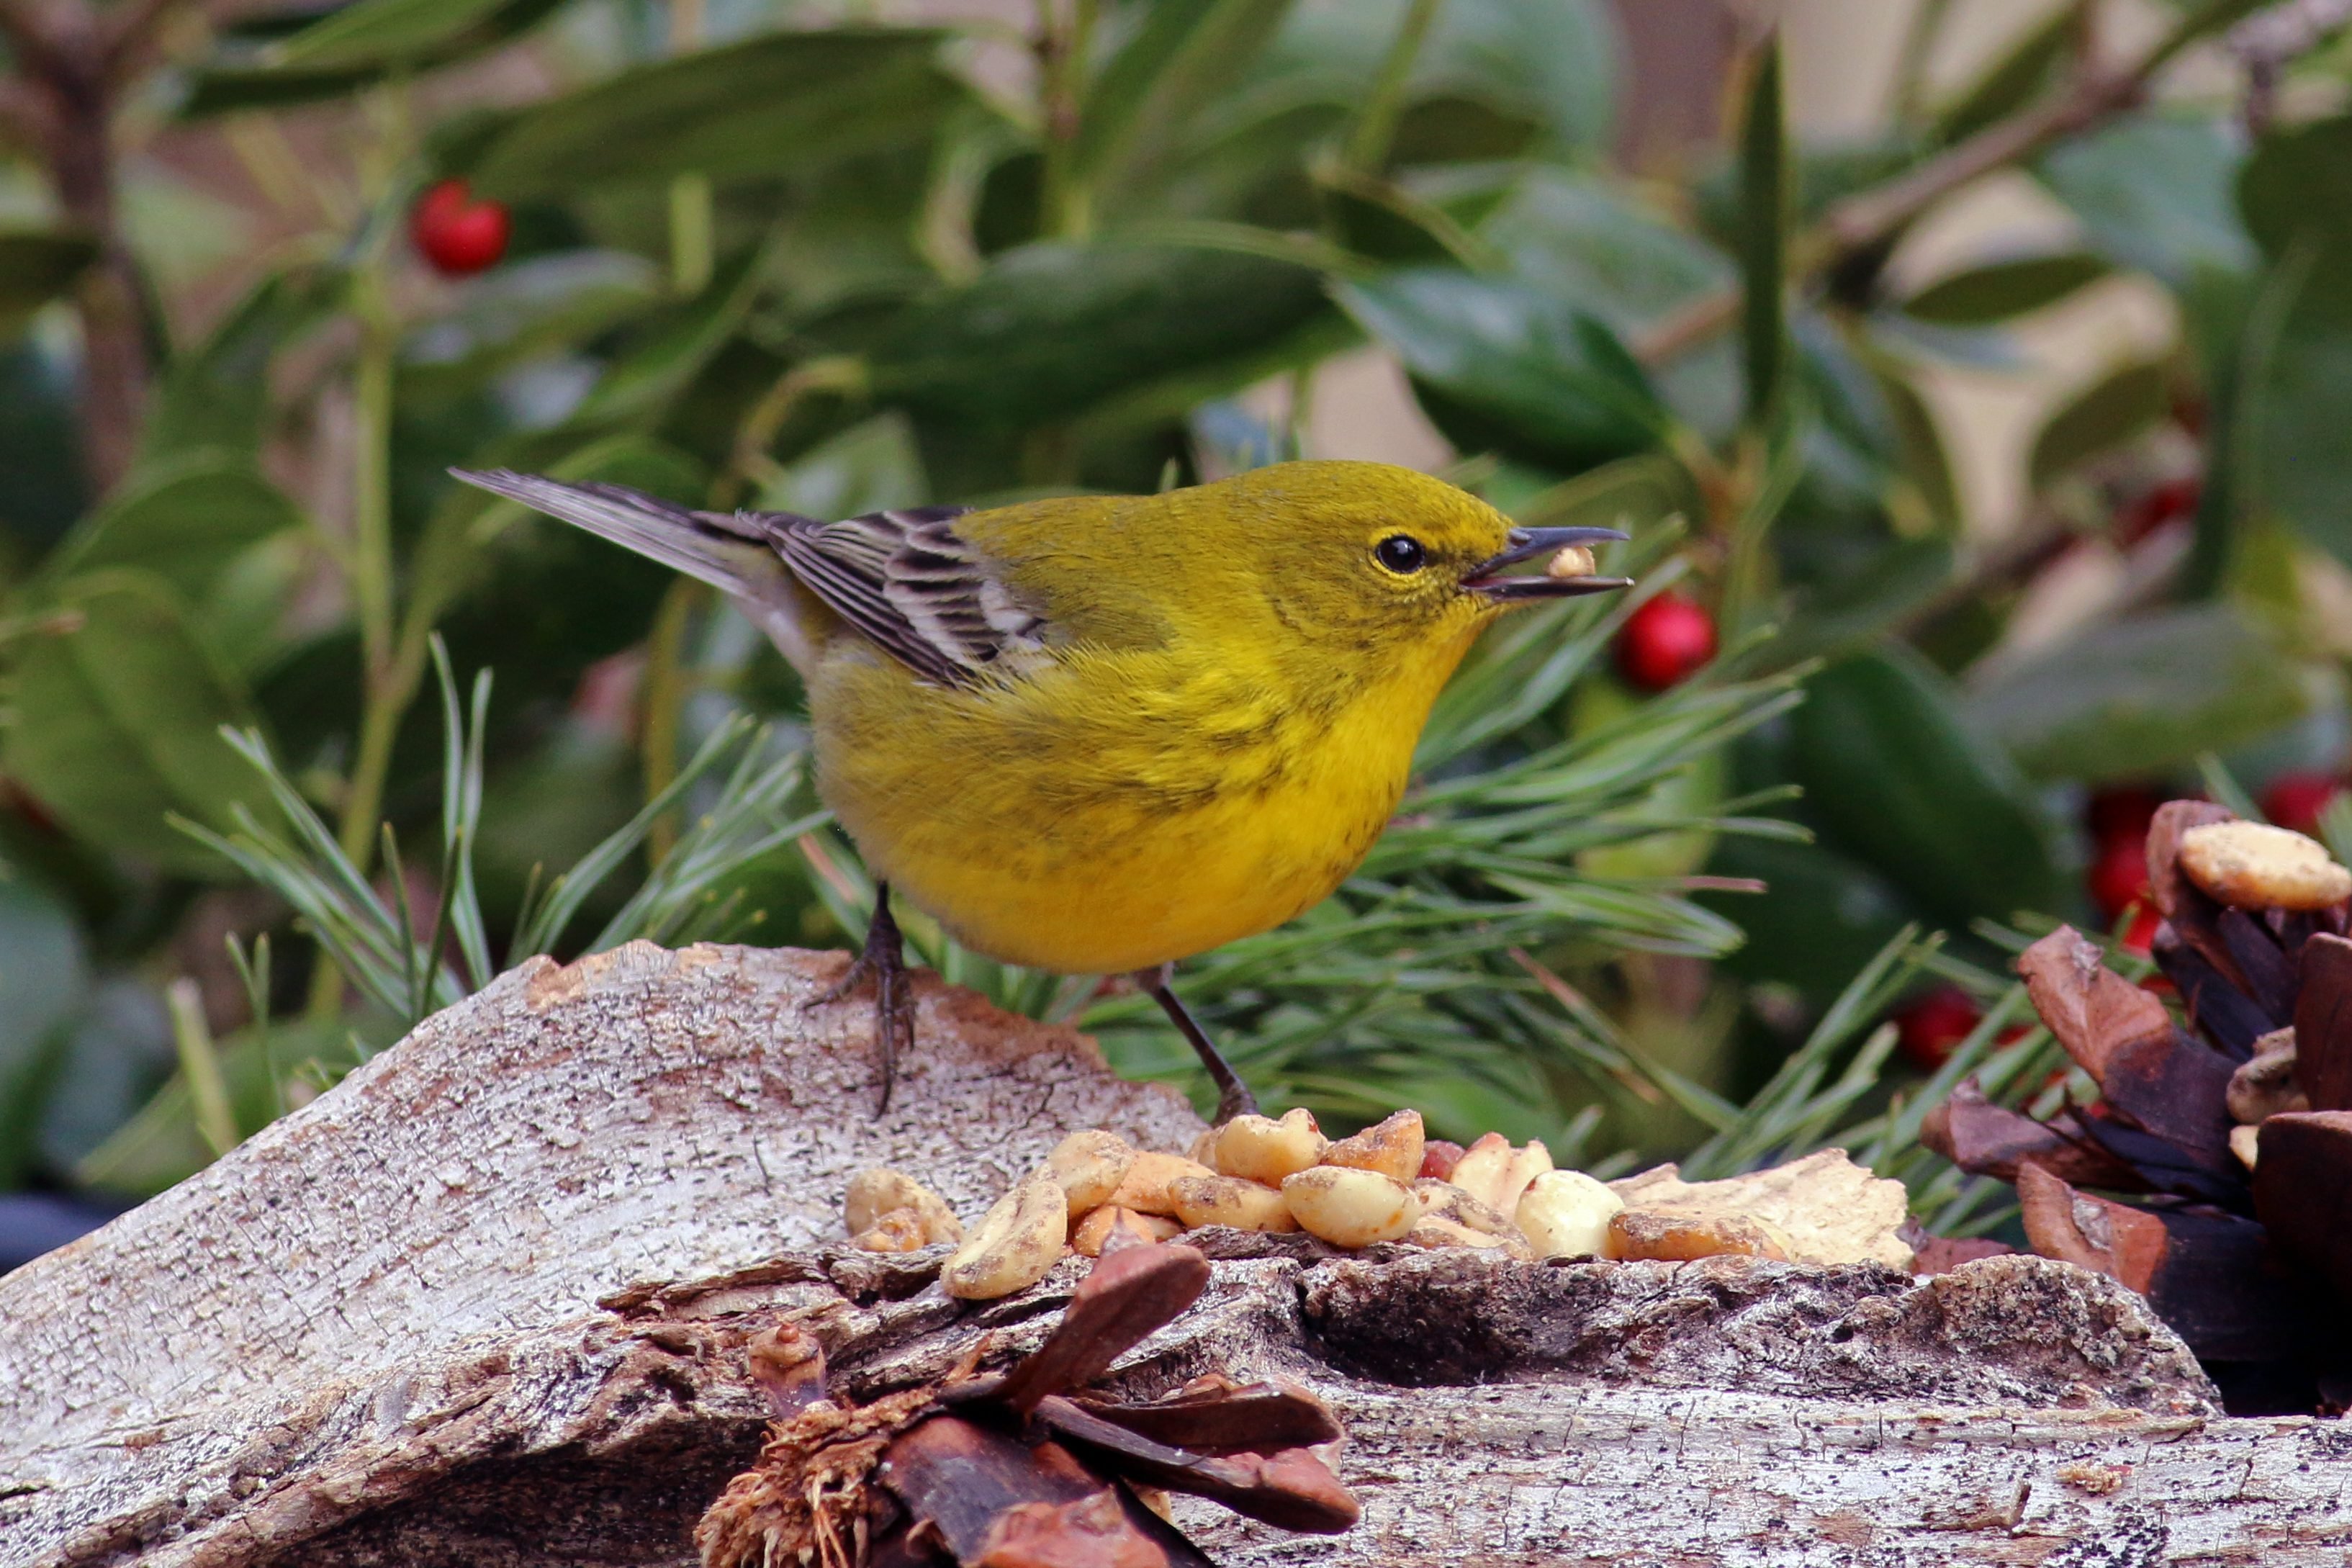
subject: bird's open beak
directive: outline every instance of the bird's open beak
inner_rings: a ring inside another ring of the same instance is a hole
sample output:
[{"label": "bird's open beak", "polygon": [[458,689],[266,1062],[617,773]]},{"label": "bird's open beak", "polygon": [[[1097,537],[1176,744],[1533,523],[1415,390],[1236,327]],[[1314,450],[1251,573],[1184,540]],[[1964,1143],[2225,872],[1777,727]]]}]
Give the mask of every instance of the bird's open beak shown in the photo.
[{"label": "bird's open beak", "polygon": [[[1601,542],[1624,541],[1630,536],[1614,529],[1592,527],[1514,528],[1507,536],[1507,549],[1476,566],[1463,581],[1462,587],[1496,603],[1537,601],[1630,587],[1632,579],[1598,575],[1579,568],[1575,556],[1561,559],[1563,550],[1585,551]],[[1543,572],[1510,574],[1511,567],[1541,558],[1548,563]]]}]

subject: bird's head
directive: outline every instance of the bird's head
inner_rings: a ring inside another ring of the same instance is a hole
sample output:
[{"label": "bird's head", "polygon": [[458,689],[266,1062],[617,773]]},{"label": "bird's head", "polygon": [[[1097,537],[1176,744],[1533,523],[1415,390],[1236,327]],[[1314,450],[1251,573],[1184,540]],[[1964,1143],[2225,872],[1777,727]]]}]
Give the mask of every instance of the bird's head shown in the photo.
[{"label": "bird's head", "polygon": [[1302,461],[1256,469],[1209,489],[1231,487],[1234,512],[1250,520],[1259,578],[1270,585],[1278,617],[1322,641],[1344,641],[1357,649],[1464,638],[1507,608],[1628,586],[1628,579],[1596,574],[1589,552],[1593,545],[1627,537],[1615,530],[1584,527],[1522,528],[1485,502],[1445,482],[1411,469],[1370,462]]}]

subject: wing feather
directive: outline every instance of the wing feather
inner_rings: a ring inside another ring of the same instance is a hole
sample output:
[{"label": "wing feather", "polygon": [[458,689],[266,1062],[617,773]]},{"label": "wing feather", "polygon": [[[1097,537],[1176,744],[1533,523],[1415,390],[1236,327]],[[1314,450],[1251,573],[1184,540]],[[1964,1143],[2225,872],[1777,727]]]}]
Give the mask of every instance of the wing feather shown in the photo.
[{"label": "wing feather", "polygon": [[463,479],[588,530],[730,592],[793,655],[803,640],[776,581],[785,572],[848,626],[924,679],[945,686],[971,687],[1020,671],[1025,656],[1044,650],[1045,621],[952,526],[966,509],[940,507],[889,510],[828,523],[782,512],[702,512],[614,484],[567,482],[504,471],[452,471]]},{"label": "wing feather", "polygon": [[969,686],[1019,667],[1018,656],[1044,649],[1045,617],[1024,605],[991,563],[956,532],[953,524],[962,508],[893,509],[827,524],[788,523],[782,531],[784,561],[830,607],[919,674],[944,684]]}]

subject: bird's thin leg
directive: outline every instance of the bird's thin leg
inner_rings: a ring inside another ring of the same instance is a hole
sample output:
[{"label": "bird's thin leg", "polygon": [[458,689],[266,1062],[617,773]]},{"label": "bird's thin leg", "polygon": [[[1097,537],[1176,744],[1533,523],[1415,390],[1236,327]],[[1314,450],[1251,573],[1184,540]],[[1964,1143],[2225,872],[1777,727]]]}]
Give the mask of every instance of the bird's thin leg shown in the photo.
[{"label": "bird's thin leg", "polygon": [[1173,964],[1166,963],[1133,973],[1134,981],[1157,1001],[1177,1029],[1194,1048],[1220,1094],[1213,1124],[1221,1126],[1240,1115],[1258,1113],[1258,1105],[1252,1092],[1171,989]]},{"label": "bird's thin leg", "polygon": [[840,979],[811,1005],[824,1005],[840,1000],[871,979],[876,994],[877,1042],[881,1059],[881,1089],[876,1115],[887,1113],[895,1080],[895,1063],[902,1046],[911,1048],[913,1031],[913,996],[906,977],[902,935],[891,912],[887,883],[877,883],[873,912],[864,947]]}]

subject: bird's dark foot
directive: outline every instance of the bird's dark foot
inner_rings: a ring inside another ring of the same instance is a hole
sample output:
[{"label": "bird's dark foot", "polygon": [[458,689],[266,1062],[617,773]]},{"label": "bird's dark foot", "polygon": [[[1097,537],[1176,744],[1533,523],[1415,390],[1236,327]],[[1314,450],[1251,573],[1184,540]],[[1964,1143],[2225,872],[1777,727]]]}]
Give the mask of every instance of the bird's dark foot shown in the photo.
[{"label": "bird's dark foot", "polygon": [[1158,1002],[1178,1030],[1194,1048],[1220,1094],[1213,1125],[1221,1127],[1238,1116],[1260,1112],[1255,1098],[1193,1016],[1171,990],[1172,964],[1162,964],[1152,969],[1135,972],[1131,978]]},{"label": "bird's dark foot", "polygon": [[914,996],[904,962],[903,939],[889,909],[887,888],[877,887],[875,909],[864,947],[838,981],[809,1004],[819,1007],[843,1000],[870,982],[875,993],[881,1084],[876,1115],[887,1113],[895,1082],[895,1064],[901,1051],[912,1047],[914,1028]]}]

